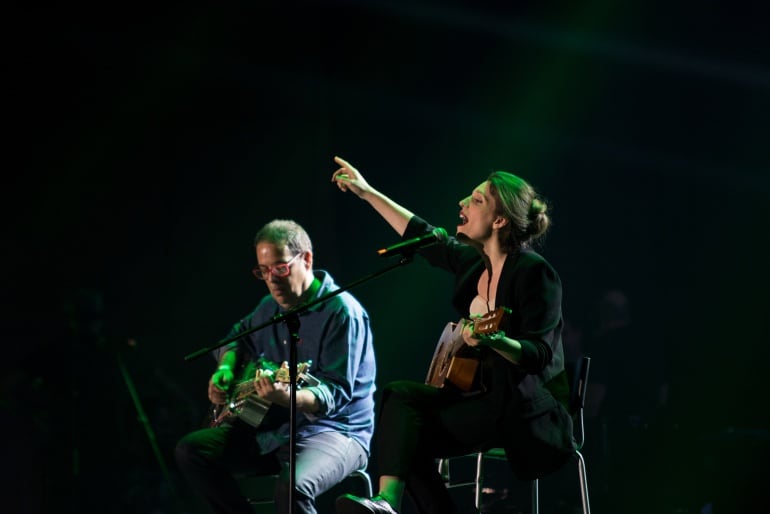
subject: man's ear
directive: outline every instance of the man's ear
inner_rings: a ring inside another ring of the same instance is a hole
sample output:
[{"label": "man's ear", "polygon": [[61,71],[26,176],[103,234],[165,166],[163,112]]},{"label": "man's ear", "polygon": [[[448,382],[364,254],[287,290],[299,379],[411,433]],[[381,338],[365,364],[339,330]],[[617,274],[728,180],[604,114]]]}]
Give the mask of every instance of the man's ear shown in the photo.
[{"label": "man's ear", "polygon": [[313,261],[313,252],[311,251],[306,251],[303,257],[302,258],[308,269],[312,269]]}]

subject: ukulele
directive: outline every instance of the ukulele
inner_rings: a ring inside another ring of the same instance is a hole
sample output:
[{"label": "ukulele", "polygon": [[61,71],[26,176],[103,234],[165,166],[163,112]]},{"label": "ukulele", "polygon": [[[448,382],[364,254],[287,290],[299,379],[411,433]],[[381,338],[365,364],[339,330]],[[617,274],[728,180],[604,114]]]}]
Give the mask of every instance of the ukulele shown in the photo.
[{"label": "ukulele", "polygon": [[462,334],[464,326],[469,323],[473,325],[475,334],[486,335],[496,333],[505,314],[511,311],[504,307],[499,307],[481,317],[470,320],[462,320],[458,323],[450,322],[446,325],[435,348],[433,357],[424,383],[440,388],[444,387],[449,382],[464,392],[471,391],[479,364],[478,350],[466,344],[463,339]]},{"label": "ukulele", "polygon": [[[231,422],[237,418],[256,428],[268,429],[276,427],[288,420],[288,409],[279,406],[275,406],[269,401],[258,396],[255,389],[255,379],[258,369],[262,377],[267,376],[275,382],[290,383],[290,375],[287,361],[280,366],[260,358],[259,362],[251,362],[245,365],[241,377],[247,378],[232,385],[229,391],[227,403],[220,405],[212,404],[211,418],[207,426],[216,427],[225,422]],[[319,385],[319,380],[307,373],[312,361],[297,364],[297,387]]]}]

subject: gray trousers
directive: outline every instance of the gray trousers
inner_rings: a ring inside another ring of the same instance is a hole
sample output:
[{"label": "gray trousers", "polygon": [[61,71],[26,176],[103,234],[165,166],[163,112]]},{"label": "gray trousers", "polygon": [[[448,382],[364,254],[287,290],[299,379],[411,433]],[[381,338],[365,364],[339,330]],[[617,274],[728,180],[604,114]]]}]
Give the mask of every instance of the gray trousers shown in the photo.
[{"label": "gray trousers", "polygon": [[[274,494],[276,513],[285,514],[289,513],[289,449],[287,445],[270,454],[260,455],[253,428],[239,421],[234,423],[200,430],[188,434],[179,441],[176,448],[176,460],[180,470],[194,491],[202,496],[217,514],[253,514],[253,510],[241,493],[234,475],[241,474],[264,475],[279,475]],[[325,432],[306,438],[298,438],[296,444],[295,509],[294,514],[316,514],[315,498],[341,481],[354,471],[363,467],[367,461],[366,452],[356,440],[337,432]]]}]

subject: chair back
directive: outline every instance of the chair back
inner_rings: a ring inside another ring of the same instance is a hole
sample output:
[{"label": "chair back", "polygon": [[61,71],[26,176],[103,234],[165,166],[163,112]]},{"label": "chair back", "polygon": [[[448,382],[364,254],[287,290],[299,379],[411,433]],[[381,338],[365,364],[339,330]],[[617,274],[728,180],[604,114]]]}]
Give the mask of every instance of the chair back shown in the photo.
[{"label": "chair back", "polygon": [[567,366],[568,377],[570,382],[570,388],[569,409],[575,422],[575,437],[578,451],[582,448],[585,439],[584,428],[584,414],[585,398],[590,367],[591,357],[584,355],[571,365]]}]

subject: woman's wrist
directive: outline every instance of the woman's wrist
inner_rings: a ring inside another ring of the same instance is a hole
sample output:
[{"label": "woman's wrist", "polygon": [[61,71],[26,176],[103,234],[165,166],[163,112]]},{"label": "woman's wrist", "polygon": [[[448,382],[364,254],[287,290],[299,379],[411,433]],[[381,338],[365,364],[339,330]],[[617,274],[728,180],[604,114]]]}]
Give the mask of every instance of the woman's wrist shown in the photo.
[{"label": "woman's wrist", "polygon": [[484,334],[481,338],[481,343],[492,346],[499,342],[504,341],[506,337],[504,331],[500,331],[489,334]]}]

